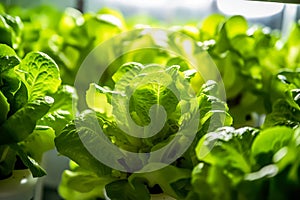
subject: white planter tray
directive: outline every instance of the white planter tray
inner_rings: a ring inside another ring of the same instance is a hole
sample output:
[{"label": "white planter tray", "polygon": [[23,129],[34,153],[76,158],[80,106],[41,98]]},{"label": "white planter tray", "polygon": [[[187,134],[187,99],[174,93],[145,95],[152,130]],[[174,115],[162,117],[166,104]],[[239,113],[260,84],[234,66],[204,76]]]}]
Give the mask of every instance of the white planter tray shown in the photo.
[{"label": "white planter tray", "polygon": [[0,180],[0,200],[28,200],[33,199],[35,186],[36,186],[37,178],[33,178],[31,172],[27,169],[23,170],[14,170],[12,176],[6,179]]}]

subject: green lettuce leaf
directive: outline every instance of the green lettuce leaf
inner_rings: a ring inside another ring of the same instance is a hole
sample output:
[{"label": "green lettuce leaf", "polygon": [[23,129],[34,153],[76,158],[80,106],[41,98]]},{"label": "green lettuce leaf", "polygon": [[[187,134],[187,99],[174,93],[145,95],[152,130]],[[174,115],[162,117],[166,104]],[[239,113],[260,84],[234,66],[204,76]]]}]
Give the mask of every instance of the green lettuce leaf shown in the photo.
[{"label": "green lettuce leaf", "polygon": [[234,195],[231,189],[230,179],[224,173],[223,169],[218,166],[211,166],[211,165],[200,162],[199,164],[194,167],[191,176],[191,188],[186,198],[184,198],[188,200],[201,199],[210,199],[215,200],[222,199],[229,200],[233,199]]},{"label": "green lettuce leaf", "polygon": [[19,16],[14,17],[10,15],[6,14],[1,14],[0,17],[0,32],[1,36],[0,43],[6,44],[11,47],[15,49],[16,49],[19,47],[21,40],[21,31],[19,31],[23,28],[23,24]]},{"label": "green lettuce leaf", "polygon": [[43,53],[39,52],[29,52],[25,57],[20,64],[17,69],[18,74],[21,76],[23,83],[27,86],[29,102],[34,100],[40,97],[44,97],[46,95],[52,94],[56,92],[61,83],[60,75],[59,73],[59,69],[55,62],[47,55]]},{"label": "green lettuce leaf", "polygon": [[[54,61],[45,54],[36,52],[33,52],[26,55],[17,69],[22,81],[22,85],[18,86],[18,90],[13,97],[10,97],[11,105],[14,112],[1,126],[1,144],[16,142],[22,141],[24,139],[31,133],[35,127],[37,121],[47,113],[53,103],[53,98],[46,95],[56,92],[61,82],[58,68]],[[13,77],[12,82],[16,79],[16,75],[10,75]],[[24,99],[28,96],[28,100]],[[14,124],[20,124],[17,126]]]},{"label": "green lettuce leaf", "polygon": [[45,175],[46,175],[46,171],[41,167],[39,163],[30,156],[17,144],[11,144],[10,147],[14,149],[17,153],[23,163],[26,167],[28,167],[31,172],[33,177],[41,177]]},{"label": "green lettuce leaf", "polygon": [[235,129],[231,127],[224,127],[217,130],[217,134],[209,133],[200,140],[196,150],[200,162],[193,170],[191,183],[192,187],[186,199],[199,199],[203,198],[216,199],[232,199],[238,196],[239,198],[252,200],[260,198],[273,199],[284,199],[298,193],[299,181],[299,176],[298,172],[300,163],[297,158],[299,155],[299,128],[295,130],[289,127],[279,126],[265,129],[260,131],[251,127],[245,128]]},{"label": "green lettuce leaf", "polygon": [[289,69],[296,69],[300,67],[299,63],[300,55],[300,47],[299,49],[300,40],[298,36],[300,33],[300,25],[299,21],[296,23],[292,24],[292,26],[290,30],[288,38],[282,50],[283,54],[284,52],[284,56],[283,58],[285,61]]},{"label": "green lettuce leaf", "polygon": [[31,134],[24,140],[18,143],[19,147],[28,155],[35,160],[40,163],[42,160],[43,153],[54,148],[55,146],[54,142],[55,134],[53,129],[49,127],[45,126],[37,126]]},{"label": "green lettuce leaf", "polygon": [[272,93],[270,93],[270,100],[272,104],[272,111],[267,114],[263,127],[270,127],[278,125],[284,125],[292,127],[299,127],[300,125],[300,75],[299,70],[295,71],[288,70],[284,70],[279,73],[272,79],[271,86]]},{"label": "green lettuce leaf", "polygon": [[[183,198],[187,195],[189,188],[189,180],[191,175],[191,171],[188,169],[184,169],[175,167],[175,166],[170,165],[168,166],[163,168],[152,172],[144,173],[135,173],[129,176],[128,181],[133,187],[136,182],[144,182],[149,188],[153,188],[156,185],[158,185],[164,193],[169,195],[177,199]],[[152,165],[156,165],[153,163],[144,167],[149,168],[151,169]]]},{"label": "green lettuce leaf", "polygon": [[29,135],[32,133],[36,125],[37,120],[38,120],[47,113],[53,103],[53,99],[51,97],[47,96],[39,99],[35,99],[34,101],[28,103],[7,119],[0,127],[0,144],[8,144],[22,141],[23,140]]},{"label": "green lettuce leaf", "polygon": [[59,135],[62,130],[75,116],[76,108],[76,104],[77,98],[75,89],[71,86],[67,85],[63,85],[58,88],[58,91],[54,94],[51,96],[54,98],[54,102],[50,109],[49,110],[37,123],[38,125],[42,125],[49,126],[55,130],[55,135]]},{"label": "green lettuce leaf", "polygon": [[[195,143],[207,132],[224,125],[229,125],[233,122],[227,111],[228,109],[225,102],[218,98],[220,96],[216,81],[207,81],[196,94],[189,84],[191,78],[186,71],[182,71],[178,65],[167,67],[159,65],[145,65],[133,62],[129,62],[121,66],[112,76],[115,88],[111,89],[107,86],[102,86],[92,83],[86,93],[86,103],[91,110],[85,110],[56,137],[55,142],[58,151],[75,162],[82,168],[96,174],[101,178],[111,174],[112,170],[103,164],[90,153],[91,148],[87,149],[87,145],[114,162],[117,166],[121,165],[125,170],[134,171],[151,169],[151,165],[160,164],[153,162],[163,161],[175,156],[173,154],[183,148],[187,149],[186,141],[191,131],[184,131],[190,122],[195,122],[195,129],[196,133]],[[190,185],[190,177],[191,169],[197,162],[194,148],[196,144],[192,144],[189,150],[171,165],[160,170],[148,173],[128,173],[128,180],[121,178],[112,183],[106,184],[107,196],[116,199],[135,197],[134,195],[142,195],[138,198],[148,198],[149,190],[158,187],[167,194],[176,198],[184,198],[188,193]],[[172,145],[164,152],[158,155],[141,156],[130,161],[124,159],[127,155],[126,151],[139,153],[150,152],[158,150],[170,144]],[[112,148],[104,142],[97,140],[100,128],[106,136],[100,140],[106,140],[116,147],[125,150],[114,154],[107,149]],[[122,186],[127,189],[119,194],[114,193],[116,189]],[[177,143],[172,143],[176,134],[183,135]],[[140,137],[154,130],[156,134],[150,137]],[[165,119],[158,115],[160,111],[159,106],[163,107]],[[72,187],[70,193],[80,192],[80,188]],[[71,178],[66,176],[63,185]],[[200,116],[193,113],[200,109]],[[138,167],[144,164],[142,170]],[[141,134],[135,137],[134,133]],[[136,163],[133,167],[130,162]],[[67,189],[65,188],[66,195],[68,195]]]},{"label": "green lettuce leaf", "polygon": [[199,142],[196,148],[196,153],[199,160],[209,164],[223,168],[227,170],[227,176],[232,177],[232,184],[236,184],[243,178],[244,174],[248,173],[252,171],[252,166],[253,160],[251,160],[251,147],[254,140],[258,133],[258,130],[250,127],[246,127],[234,130],[236,129],[229,127],[221,127],[215,131],[207,134],[202,137]]},{"label": "green lettuce leaf", "polygon": [[[23,164],[30,169],[34,177],[39,177],[46,174],[39,164],[41,162],[43,153],[48,150],[54,148],[54,131],[50,128],[46,128],[36,127],[37,121],[41,119],[49,110],[55,100],[48,95],[55,93],[61,83],[59,71],[58,67],[52,59],[44,53],[36,52],[29,53],[20,61],[14,50],[6,45],[1,44],[0,49],[0,101],[1,113],[0,122],[1,166],[1,176],[6,176],[13,170],[16,160],[16,156],[19,156]],[[9,16],[5,16],[6,22],[11,28],[13,34],[17,34],[20,30],[18,17],[14,18]],[[17,47],[13,41],[12,46],[16,49]],[[8,144],[9,150],[5,148]]]},{"label": "green lettuce leaf", "polygon": [[0,107],[1,111],[0,116],[0,126],[7,118],[7,116],[10,109],[10,106],[8,102],[7,103],[7,98],[5,97],[1,91],[0,92]]},{"label": "green lettuce leaf", "polygon": [[295,107],[291,106],[287,101],[288,100],[280,99],[274,103],[272,108],[272,112],[266,116],[263,126],[265,128],[275,126],[282,126],[299,127],[300,125],[300,119],[299,121],[300,113],[299,106]]},{"label": "green lettuce leaf", "polygon": [[218,14],[212,14],[207,17],[202,21],[200,29],[200,37],[202,41],[207,40],[213,39],[216,38],[218,33],[219,33],[219,29],[221,28],[222,23],[226,20],[225,16]]},{"label": "green lettuce leaf", "polygon": [[5,71],[11,69],[15,66],[19,64],[20,62],[20,61],[14,50],[5,44],[0,44],[0,74]]},{"label": "green lettuce leaf", "polygon": [[252,146],[251,149],[251,153],[259,165],[263,166],[267,164],[271,164],[273,162],[273,158],[274,154],[280,150],[282,148],[286,146],[289,146],[293,139],[294,132],[293,129],[287,127],[281,126],[278,126],[270,128],[261,131],[254,141]]},{"label": "green lettuce leaf", "polygon": [[[100,176],[110,174],[111,169],[100,162],[87,150],[82,142],[81,137],[97,135],[97,128],[98,124],[94,124],[95,120],[93,113],[86,112],[81,114],[81,115],[76,121],[69,124],[65,127],[61,133],[55,139],[55,145],[59,153],[68,157],[85,169],[90,170]],[[92,130],[91,127],[95,127]],[[78,135],[81,134],[81,136]]]},{"label": "green lettuce leaf", "polygon": [[94,173],[89,170],[86,170],[81,167],[77,167],[74,169],[66,170],[63,172],[61,182],[58,189],[60,196],[67,200],[88,200],[100,198],[104,198],[104,191],[105,185],[115,180],[116,178],[110,176],[106,176],[100,177],[98,176]]},{"label": "green lettuce leaf", "polygon": [[130,184],[128,181],[129,180],[122,179],[124,180],[118,180],[105,185],[105,191],[106,195],[109,199],[122,200],[141,199],[150,200],[150,195],[146,187],[147,186],[142,183],[137,181],[135,182]]},{"label": "green lettuce leaf", "polygon": [[111,13],[102,13],[100,12],[95,14],[89,13],[84,15],[85,21],[85,22],[84,26],[87,31],[89,39],[90,38],[94,38],[94,45],[97,45],[106,40],[109,39],[124,30],[125,28],[124,22],[121,15],[117,16]]},{"label": "green lettuce leaf", "polygon": [[[14,71],[14,67],[20,63],[20,61],[14,50],[8,46],[4,44],[0,44],[0,78],[1,98],[3,109],[3,115],[6,115],[5,118],[2,118],[2,122],[0,124],[2,123],[4,119],[8,118],[9,116],[15,112],[27,102],[26,94],[26,88],[22,87],[21,83],[18,76],[16,75]],[[9,112],[6,111],[8,107],[7,106],[5,102],[6,100],[9,105]]]}]

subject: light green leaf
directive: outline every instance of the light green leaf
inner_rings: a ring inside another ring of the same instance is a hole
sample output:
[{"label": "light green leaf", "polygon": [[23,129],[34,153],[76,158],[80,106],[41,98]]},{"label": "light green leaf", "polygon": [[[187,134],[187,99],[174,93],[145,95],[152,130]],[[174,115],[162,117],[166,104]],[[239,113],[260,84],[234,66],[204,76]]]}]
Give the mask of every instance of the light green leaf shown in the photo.
[{"label": "light green leaf", "polygon": [[[168,68],[165,68],[159,65],[148,65],[143,67],[136,64],[128,63],[126,68],[121,68],[121,73],[125,73],[122,77],[116,84],[114,90],[121,94],[113,94],[112,97],[113,114],[118,125],[123,131],[133,136],[138,137],[152,136],[162,130],[166,123],[167,119],[171,119],[174,112],[176,112],[176,108],[180,100],[185,100],[190,101],[193,91],[189,88],[188,81],[184,79],[183,74],[179,72],[179,66],[172,66]],[[179,119],[173,119],[177,121]]]},{"label": "light green leaf", "polygon": [[261,154],[266,154],[271,152],[272,156],[279,150],[283,147],[288,146],[293,139],[293,136],[294,132],[292,128],[281,126],[275,126],[277,127],[272,127],[261,131],[254,141],[252,146],[251,149],[251,153],[253,157],[257,157]]},{"label": "light green leaf", "polygon": [[[78,164],[80,166],[85,169],[89,170],[101,176],[109,174],[111,170],[110,168],[103,164],[92,155],[86,148],[82,142],[81,138],[85,136],[91,138],[91,142],[93,142],[93,135],[96,137],[98,133],[96,133],[98,124],[94,124],[95,120],[93,113],[83,113],[76,121],[71,123],[67,125],[61,133],[55,139],[55,145],[59,153],[68,157]],[[103,149],[102,153],[110,152]],[[99,149],[106,148],[99,146]]]},{"label": "light green leaf", "polygon": [[231,17],[225,22],[225,26],[227,33],[228,38],[231,39],[238,35],[241,35],[246,34],[246,33],[248,29],[248,23],[246,19],[243,16],[235,15]]},{"label": "light green leaf", "polygon": [[[117,71],[113,74],[112,78],[115,83],[116,83],[120,80],[124,81],[129,82],[145,67],[142,64],[134,62],[129,62],[131,63],[126,63],[119,67]],[[127,79],[125,81],[123,76],[124,76],[127,72],[130,72],[130,76],[128,73],[126,76]]]},{"label": "light green leaf", "polygon": [[286,64],[290,67],[289,68],[295,69],[300,67],[299,63],[300,53],[300,47],[299,49],[300,40],[298,36],[299,36],[300,32],[300,24],[299,22],[297,23],[292,24],[292,26],[289,33],[288,39],[283,50],[285,56],[284,59],[286,60]]},{"label": "light green leaf", "polygon": [[75,117],[77,97],[75,89],[71,86],[67,85],[62,85],[58,90],[52,97],[54,98],[54,103],[49,110],[37,123],[39,125],[44,125],[52,127],[55,131],[55,135],[59,135],[62,130],[66,125],[68,123]]},{"label": "light green leaf", "polygon": [[225,16],[218,14],[214,14],[210,15],[206,18],[205,19],[202,23],[200,29],[201,31],[200,36],[203,41],[215,38],[221,27],[222,23],[224,23],[225,19]]},{"label": "light green leaf", "polygon": [[4,14],[5,13],[5,9],[3,4],[0,4],[0,14]]},{"label": "light green leaf", "polygon": [[89,39],[90,38],[95,38],[94,45],[98,45],[102,42],[110,38],[119,33],[124,29],[124,25],[121,19],[118,17],[114,15],[110,14],[99,14],[93,15],[91,13],[85,14],[84,15],[85,21],[84,26],[87,31]]},{"label": "light green leaf", "polygon": [[91,171],[85,170],[79,167],[74,170],[66,170],[63,172],[61,182],[58,189],[60,194],[64,199],[69,200],[89,200],[99,198],[104,198],[104,189],[105,185],[116,179],[109,177],[111,176],[104,177],[100,177],[95,174]]},{"label": "light green leaf", "polygon": [[33,101],[38,98],[43,97],[48,94],[52,94],[56,92],[61,83],[59,69],[55,62],[47,55],[43,53],[39,52],[29,52],[25,57],[17,69],[18,74],[20,75],[27,88],[29,101]]},{"label": "light green leaf", "polygon": [[[77,26],[77,28],[81,26],[84,22],[84,20],[81,12],[78,10],[74,8],[69,7],[65,9],[63,14],[60,19],[59,26],[59,31],[60,31],[62,35],[71,35],[72,37],[71,31],[73,31]],[[77,41],[73,40],[76,38],[71,38],[71,40],[68,38],[64,38],[71,44],[75,44],[79,42]]]},{"label": "light green leaf", "polygon": [[86,93],[86,101],[89,108],[94,110],[100,113],[102,113],[108,116],[111,116],[112,112],[112,107],[110,103],[107,101],[109,100],[108,95],[110,95],[114,92],[109,89],[104,88],[94,83],[91,83]]},{"label": "light green leaf", "polygon": [[239,52],[242,57],[247,58],[255,57],[256,55],[255,47],[255,42],[256,42],[254,38],[246,35],[238,35],[232,39],[231,42],[232,48]]},{"label": "light green leaf", "polygon": [[22,141],[18,144],[27,155],[29,155],[35,160],[39,162],[43,161],[42,160],[43,153],[54,148],[55,146],[54,142],[55,134],[54,130],[50,127],[44,126],[37,126],[33,132],[24,140]]}]

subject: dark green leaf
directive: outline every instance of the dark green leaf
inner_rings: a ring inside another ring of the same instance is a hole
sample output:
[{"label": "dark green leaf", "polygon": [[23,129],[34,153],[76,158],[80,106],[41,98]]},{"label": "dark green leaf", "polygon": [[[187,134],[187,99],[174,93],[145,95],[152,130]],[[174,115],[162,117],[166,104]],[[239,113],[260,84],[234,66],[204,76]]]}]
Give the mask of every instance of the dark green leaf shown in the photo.
[{"label": "dark green leaf", "polygon": [[2,15],[0,15],[0,36],[1,34],[0,43],[6,44],[14,49],[16,49],[19,47],[21,40],[21,31],[19,31],[23,28],[23,24],[19,16],[14,17],[6,14]]},{"label": "dark green leaf", "polygon": [[4,44],[0,44],[0,81],[1,79],[1,74],[2,72],[12,68],[20,63],[20,61],[14,50],[8,46]]},{"label": "dark green leaf", "polygon": [[37,126],[31,134],[24,140],[18,143],[18,144],[23,151],[32,158],[38,162],[42,162],[42,157],[44,153],[45,152],[49,150],[54,149],[55,146],[54,143],[55,134],[53,129],[49,127],[45,126]]},{"label": "dark green leaf", "polygon": [[126,180],[119,180],[108,184],[105,187],[106,194],[109,199],[114,200],[135,200],[137,199],[150,200],[150,195],[145,185],[141,182],[136,181],[136,182],[131,184]]},{"label": "dark green leaf", "polygon": [[[21,82],[18,76],[14,71],[15,70],[6,70],[8,71],[4,71],[1,75],[0,83],[1,87],[1,90],[8,100],[9,103],[12,103],[13,101],[14,95],[16,91],[20,88]],[[26,100],[27,102],[27,99]]]},{"label": "dark green leaf", "polygon": [[6,178],[10,175],[11,175],[13,169],[16,161],[16,151],[11,148],[7,145],[0,145],[0,153],[1,157],[0,160],[0,181],[2,178]]},{"label": "dark green leaf", "polygon": [[1,91],[0,92],[0,111],[1,109],[0,118],[0,125],[7,119],[7,115],[9,111],[10,107],[9,103],[7,102],[7,98],[5,97]]},{"label": "dark green leaf", "polygon": [[16,151],[22,161],[25,166],[29,168],[31,172],[33,177],[41,177],[45,175],[46,175],[46,171],[39,165],[39,163],[24,152],[22,148],[17,144],[11,144],[10,146]]},{"label": "dark green leaf", "polygon": [[27,89],[24,83],[20,82],[20,87],[18,89],[10,99],[10,109],[9,116],[13,114],[24,106],[25,106],[28,100],[28,96]]},{"label": "dark green leaf", "polygon": [[36,99],[35,101],[27,103],[27,104],[12,115],[0,126],[0,144],[7,144],[19,142],[25,139],[28,135],[32,133],[36,125],[36,121],[40,119],[41,117],[47,113],[50,108],[51,104],[53,103],[53,99],[50,97],[46,96],[46,97],[40,99]]}]

